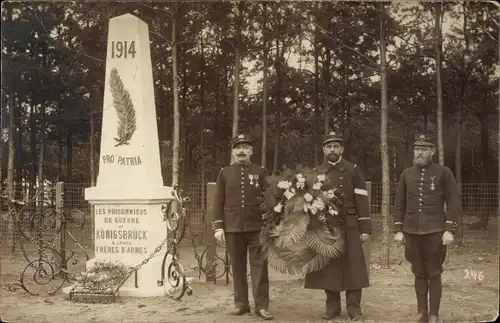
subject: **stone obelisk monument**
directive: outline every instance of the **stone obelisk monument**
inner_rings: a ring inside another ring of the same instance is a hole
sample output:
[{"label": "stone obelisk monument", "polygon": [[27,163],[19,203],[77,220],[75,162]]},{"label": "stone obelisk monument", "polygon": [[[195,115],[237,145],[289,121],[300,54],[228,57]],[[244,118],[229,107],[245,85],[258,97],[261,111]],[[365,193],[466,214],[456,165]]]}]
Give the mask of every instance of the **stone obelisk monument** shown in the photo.
[{"label": "stone obelisk monument", "polygon": [[[96,186],[85,189],[85,198],[94,206],[95,228],[95,259],[104,260],[117,260],[131,266],[137,265],[150,255],[154,250],[168,235],[161,208],[173,195],[170,187],[163,186],[161,171],[150,46],[147,23],[132,15],[126,14],[110,19],[109,23],[100,157]],[[120,290],[120,295],[141,297],[164,296],[164,287],[158,287],[157,282],[161,274],[161,262],[167,248],[164,245],[163,252],[159,253],[138,271],[136,280],[134,273]]]}]

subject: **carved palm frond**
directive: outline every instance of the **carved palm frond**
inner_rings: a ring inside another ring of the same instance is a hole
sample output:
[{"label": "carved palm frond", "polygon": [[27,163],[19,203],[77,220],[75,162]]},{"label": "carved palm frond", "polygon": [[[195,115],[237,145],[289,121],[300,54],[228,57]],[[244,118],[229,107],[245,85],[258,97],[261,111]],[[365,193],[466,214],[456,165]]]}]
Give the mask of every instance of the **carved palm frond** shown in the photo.
[{"label": "carved palm frond", "polygon": [[113,98],[113,105],[117,113],[118,118],[117,137],[113,139],[118,143],[114,146],[127,145],[132,137],[136,129],[136,119],[135,110],[129,93],[125,88],[122,80],[116,68],[112,68],[110,76],[110,88]]}]

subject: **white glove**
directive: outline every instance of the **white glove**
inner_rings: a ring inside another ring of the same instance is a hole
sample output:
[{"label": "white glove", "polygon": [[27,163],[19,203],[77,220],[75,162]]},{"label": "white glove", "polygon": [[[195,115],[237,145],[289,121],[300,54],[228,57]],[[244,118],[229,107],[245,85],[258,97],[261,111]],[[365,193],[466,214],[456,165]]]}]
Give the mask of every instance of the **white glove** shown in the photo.
[{"label": "white glove", "polygon": [[403,232],[397,232],[394,236],[394,240],[402,244],[404,244],[404,236]]},{"label": "white glove", "polygon": [[445,231],[442,236],[442,244],[446,246],[450,244],[454,241],[454,238],[453,233],[452,233],[449,231]]},{"label": "white glove", "polygon": [[370,237],[370,235],[365,233],[361,233],[363,234],[360,234],[360,239],[362,243],[368,241]]},{"label": "white glove", "polygon": [[215,229],[214,235],[215,239],[219,241],[225,241],[225,239],[224,230],[222,229],[217,229],[216,231]]}]

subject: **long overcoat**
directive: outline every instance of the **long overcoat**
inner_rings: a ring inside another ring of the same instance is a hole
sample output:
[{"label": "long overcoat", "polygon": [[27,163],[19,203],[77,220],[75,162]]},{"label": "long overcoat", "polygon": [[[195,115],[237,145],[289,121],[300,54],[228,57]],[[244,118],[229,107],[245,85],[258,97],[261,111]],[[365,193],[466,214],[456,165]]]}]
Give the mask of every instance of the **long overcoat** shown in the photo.
[{"label": "long overcoat", "polygon": [[355,290],[364,288],[369,286],[369,282],[362,244],[360,237],[361,233],[371,234],[372,230],[366,186],[364,179],[359,167],[343,159],[333,165],[327,162],[315,168],[317,171],[326,175],[327,179],[324,184],[323,190],[335,187],[342,191],[346,198],[342,212],[345,212],[345,219],[343,225],[345,232],[345,241],[346,245],[344,254],[340,257],[334,260],[320,271],[313,272],[306,274],[304,287],[308,289],[321,289],[335,291]]}]

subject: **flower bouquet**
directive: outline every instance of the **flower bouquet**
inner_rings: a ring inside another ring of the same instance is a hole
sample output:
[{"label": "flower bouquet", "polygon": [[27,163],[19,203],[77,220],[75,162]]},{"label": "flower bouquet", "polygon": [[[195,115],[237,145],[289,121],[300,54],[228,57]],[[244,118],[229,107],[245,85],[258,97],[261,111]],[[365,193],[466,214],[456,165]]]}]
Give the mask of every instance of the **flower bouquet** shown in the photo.
[{"label": "flower bouquet", "polygon": [[263,250],[267,252],[269,265],[282,273],[300,275],[323,269],[330,261],[339,257],[344,253],[345,243],[344,238],[342,205],[345,198],[340,191],[330,184],[326,175],[307,168],[299,168],[295,171],[286,168],[280,175],[274,175],[269,178],[269,187],[265,194],[267,212],[263,216],[263,227],[261,233],[260,240]]},{"label": "flower bouquet", "polygon": [[77,292],[89,291],[96,292],[101,292],[105,291],[110,292],[114,290],[127,275],[130,270],[130,268],[118,261],[100,260],[96,260],[86,271],[79,274],[75,277],[71,290]]}]

